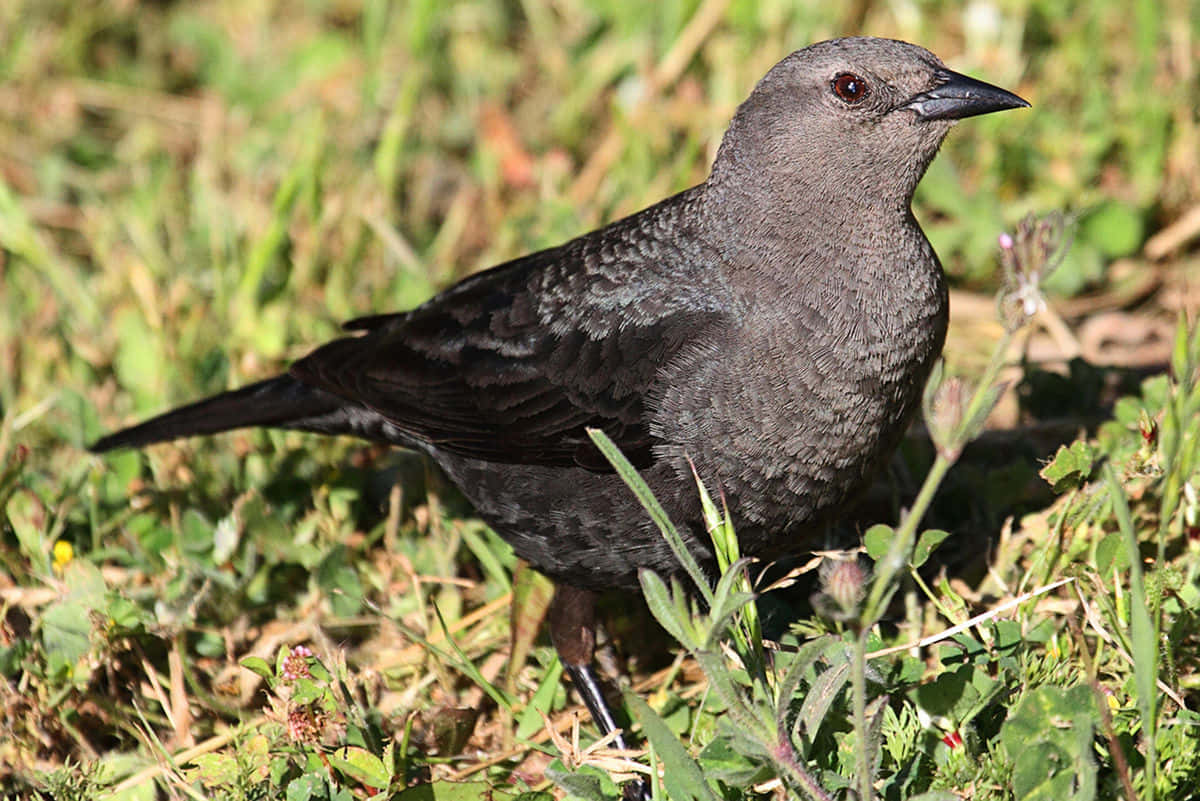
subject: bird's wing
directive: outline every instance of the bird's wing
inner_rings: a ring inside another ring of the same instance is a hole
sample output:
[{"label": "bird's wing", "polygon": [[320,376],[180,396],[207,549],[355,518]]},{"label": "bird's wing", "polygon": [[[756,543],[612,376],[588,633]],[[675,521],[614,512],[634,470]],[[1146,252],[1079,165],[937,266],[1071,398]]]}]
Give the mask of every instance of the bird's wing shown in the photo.
[{"label": "bird's wing", "polygon": [[[366,334],[331,342],[295,364],[290,372],[297,379],[368,407],[388,420],[404,437],[449,452],[489,461],[608,469],[585,432],[589,426],[604,430],[637,466],[646,466],[653,460],[647,406],[656,375],[682,347],[725,317],[717,294],[698,280],[684,281],[676,272],[704,275],[703,256],[686,257],[675,243],[662,244],[636,215],[564,246],[528,256],[473,276],[409,313],[361,318],[346,325]],[[682,250],[700,252],[692,243]]]}]

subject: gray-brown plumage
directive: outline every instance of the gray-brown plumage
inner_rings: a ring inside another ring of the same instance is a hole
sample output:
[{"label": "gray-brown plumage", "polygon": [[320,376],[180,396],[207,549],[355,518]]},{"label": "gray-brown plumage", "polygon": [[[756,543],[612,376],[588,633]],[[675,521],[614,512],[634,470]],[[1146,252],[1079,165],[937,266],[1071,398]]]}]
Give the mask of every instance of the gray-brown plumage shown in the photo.
[{"label": "gray-brown plumage", "polygon": [[[913,191],[956,118],[1027,105],[1017,96],[950,71],[929,51],[898,41],[851,37],[817,44],[789,55],[768,73],[736,112],[706,182],[575,240],[472,276],[410,312],[359,319],[346,327],[361,334],[332,342],[293,365],[288,374],[172,412],[96,442],[97,451],[240,427],[261,425],[357,436],[422,450],[432,457],[516,552],[560,583],[581,591],[636,586],[640,568],[673,573],[677,564],[641,507],[592,446],[584,429],[600,427],[631,457],[701,560],[710,558],[689,457],[710,489],[725,493],[745,555],[768,557],[809,548],[820,525],[848,502],[892,451],[910,420],[947,329],[947,294],[940,263],[909,210]],[[590,594],[572,591],[576,604]]]}]

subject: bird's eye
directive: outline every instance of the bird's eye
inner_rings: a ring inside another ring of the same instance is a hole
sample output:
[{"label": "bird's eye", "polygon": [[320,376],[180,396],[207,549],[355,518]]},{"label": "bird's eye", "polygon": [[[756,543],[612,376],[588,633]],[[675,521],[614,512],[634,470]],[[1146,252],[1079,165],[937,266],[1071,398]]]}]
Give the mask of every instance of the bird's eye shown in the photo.
[{"label": "bird's eye", "polygon": [[841,73],[832,80],[831,85],[832,90],[840,99],[849,104],[858,104],[869,94],[869,88],[867,82],[859,76],[851,73]]}]

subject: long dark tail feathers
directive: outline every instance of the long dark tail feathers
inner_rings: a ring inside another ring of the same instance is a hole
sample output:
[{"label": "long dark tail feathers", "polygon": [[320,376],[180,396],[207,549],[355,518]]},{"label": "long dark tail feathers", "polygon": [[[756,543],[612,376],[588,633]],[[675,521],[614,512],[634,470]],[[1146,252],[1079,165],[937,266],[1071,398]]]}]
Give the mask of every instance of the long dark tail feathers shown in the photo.
[{"label": "long dark tail feathers", "polygon": [[286,374],[230,391],[175,409],[136,425],[101,438],[89,447],[90,452],[97,453],[123,448],[135,448],[185,437],[212,434],[247,427],[271,427],[328,430],[321,422],[337,414],[343,402],[335,396],[308,386]]}]

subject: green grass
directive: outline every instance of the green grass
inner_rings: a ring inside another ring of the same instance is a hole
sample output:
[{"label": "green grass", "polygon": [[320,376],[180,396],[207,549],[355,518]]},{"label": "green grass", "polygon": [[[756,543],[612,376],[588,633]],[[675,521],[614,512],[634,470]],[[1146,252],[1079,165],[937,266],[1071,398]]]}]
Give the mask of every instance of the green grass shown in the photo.
[{"label": "green grass", "polygon": [[[1200,261],[1186,240],[1160,257],[1150,239],[1183,218],[1200,197],[1199,16],[1187,2],[1094,3],[1074,9],[1049,0],[959,4],[732,2],[461,2],[346,0],[268,3],[10,0],[0,17],[0,797],[89,798],[302,798],[430,797],[404,787],[427,784],[436,798],[612,797],[624,761],[592,744],[590,723],[572,741],[572,707],[548,642],[534,628],[546,590],[418,456],[296,434],[246,432],[95,459],[80,449],[98,434],[173,404],[270,375],[360,313],[409,307],[468,272],[556,243],[701,180],[732,110],[773,62],[807,42],[857,31],[925,44],[956,68],[1019,92],[1034,109],[968,121],[955,130],[919,190],[916,208],[956,287],[947,371],[978,381],[1002,332],[990,299],[1001,286],[995,238],[1031,211],[1067,210],[1077,221],[1069,255],[1045,285],[1055,311],[1005,349],[1000,379],[1020,382],[1001,402],[988,433],[947,472],[924,519],[908,523],[917,551],[888,556],[886,528],[867,537],[868,558],[892,565],[847,608],[846,572],[822,567],[824,599],[743,605],[734,580],[705,613],[660,586],[649,606],[683,646],[646,649],[667,636],[633,615],[612,616],[613,651],[638,690],[626,706],[670,797],[737,799],[863,786],[863,764],[883,798],[947,792],[979,798],[1189,798],[1200,777],[1198,644],[1197,341],[1176,315],[1195,313]],[[899,523],[936,457],[921,435],[913,436],[855,527]],[[927,639],[1001,606],[1004,611],[934,642],[863,661],[861,655]],[[1136,373],[1086,365],[1135,353]],[[780,640],[779,651],[761,652],[759,625]],[[1066,577],[1072,582],[1010,604]],[[310,647],[320,665],[290,651]]]}]

